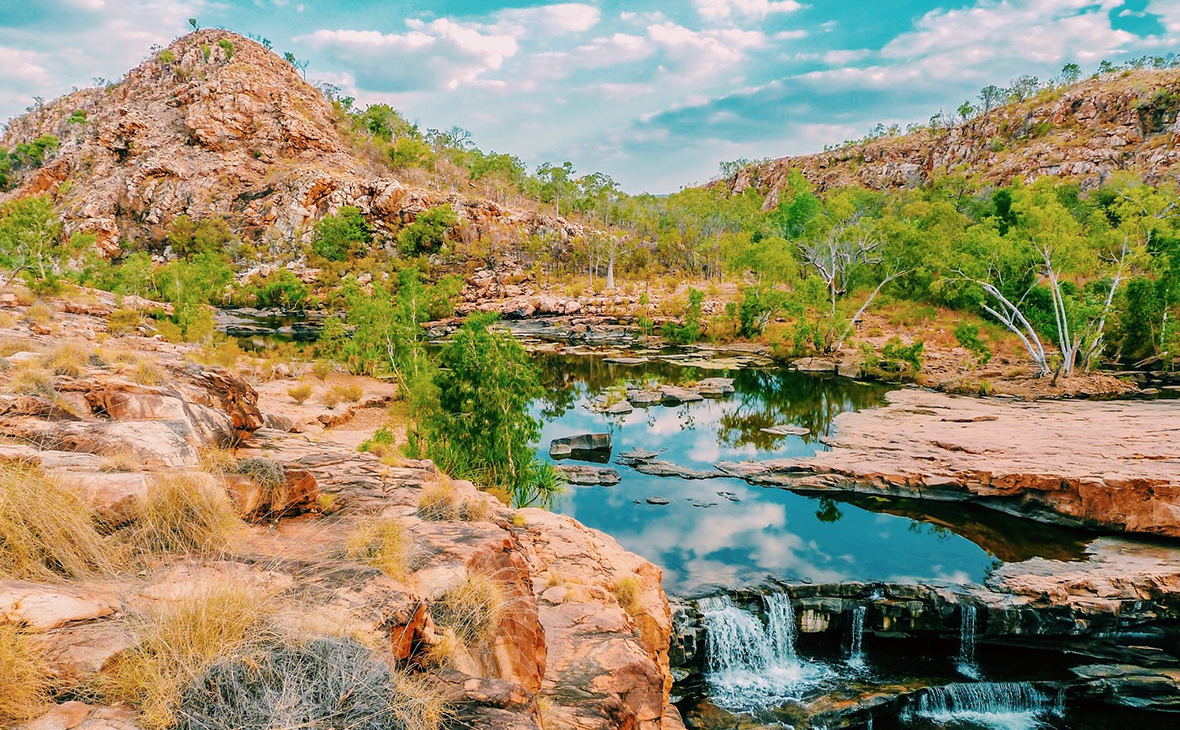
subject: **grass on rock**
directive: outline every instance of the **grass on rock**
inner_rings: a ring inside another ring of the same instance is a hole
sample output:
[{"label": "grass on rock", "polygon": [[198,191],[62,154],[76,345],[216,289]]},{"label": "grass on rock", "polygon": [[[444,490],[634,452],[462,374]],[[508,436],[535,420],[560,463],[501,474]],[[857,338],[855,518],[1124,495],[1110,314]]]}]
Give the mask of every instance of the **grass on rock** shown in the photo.
[{"label": "grass on rock", "polygon": [[42,653],[32,645],[26,634],[13,624],[0,624],[0,724],[8,728],[9,723],[28,719],[37,715],[45,709],[49,698],[50,683],[49,678],[49,668]]},{"label": "grass on rock", "polygon": [[132,539],[137,548],[145,552],[192,553],[209,555],[224,553],[233,547],[244,525],[230,497],[220,485],[189,474],[158,475],[151,486],[148,497],[140,504],[132,530]]}]

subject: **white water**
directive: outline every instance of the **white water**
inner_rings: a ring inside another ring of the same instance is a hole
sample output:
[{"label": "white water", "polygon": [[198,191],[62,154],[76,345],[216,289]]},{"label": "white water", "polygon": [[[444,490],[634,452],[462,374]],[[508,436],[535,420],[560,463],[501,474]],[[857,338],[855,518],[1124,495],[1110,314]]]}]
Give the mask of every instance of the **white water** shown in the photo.
[{"label": "white water", "polygon": [[955,683],[931,689],[922,694],[911,714],[944,727],[963,727],[986,728],[990,730],[1033,730],[1044,727],[1047,716],[1063,714],[1063,704],[1059,697],[1050,697],[1026,682],[979,682],[975,683]]},{"label": "white water", "polygon": [[729,709],[746,710],[773,705],[787,699],[797,698],[810,683],[826,675],[826,668],[799,659],[795,650],[795,619],[789,597],[785,594],[774,594],[763,597],[766,603],[766,623],[756,616],[735,606],[728,600],[714,601],[702,606],[708,650],[708,679],[713,699],[720,705]]},{"label": "white water", "polygon": [[863,605],[857,605],[854,609],[852,617],[850,640],[847,663],[852,669],[864,669],[866,665],[863,647],[863,636],[867,607]]},{"label": "white water", "polygon": [[977,622],[976,606],[964,603],[960,607],[961,615],[959,656],[957,666],[957,670],[965,676],[975,679],[980,678],[981,674],[975,659],[975,653]]}]

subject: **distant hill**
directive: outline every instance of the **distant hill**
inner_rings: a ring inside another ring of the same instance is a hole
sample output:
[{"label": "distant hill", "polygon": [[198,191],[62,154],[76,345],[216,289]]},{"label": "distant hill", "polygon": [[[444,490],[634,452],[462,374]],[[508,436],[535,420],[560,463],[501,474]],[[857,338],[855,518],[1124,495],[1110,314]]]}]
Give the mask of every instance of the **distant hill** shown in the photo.
[{"label": "distant hill", "polygon": [[359,207],[379,231],[392,231],[429,207],[449,201],[465,220],[557,229],[566,234],[577,232],[568,222],[528,211],[514,211],[487,200],[409,186],[398,180],[387,166],[366,157],[338,128],[331,103],[290,64],[257,43],[224,30],[208,29],[188,34],[134,69],[117,85],[74,92],[12,121],[0,140],[0,147],[10,151],[48,135],[59,138],[61,147],[45,156],[42,164],[19,171],[10,191],[0,193],[0,200],[43,193],[54,197],[69,230],[96,233],[100,250],[117,252],[121,238],[159,237],[167,224],[180,215],[225,218],[234,231],[245,238],[291,240],[306,234],[315,220],[345,204]]},{"label": "distant hill", "polygon": [[1043,92],[1025,101],[1004,105],[947,128],[925,129],[907,135],[880,138],[826,152],[749,164],[723,182],[736,192],[752,186],[768,193],[767,207],[775,206],[790,169],[797,168],[819,189],[856,184],[879,190],[923,185],[935,175],[954,170],[1004,184],[1048,174],[1078,179],[1083,188],[1093,188],[1118,170],[1134,170],[1152,184],[1180,177],[1180,123],[1176,122],[1180,103],[1180,69],[1121,71]]}]

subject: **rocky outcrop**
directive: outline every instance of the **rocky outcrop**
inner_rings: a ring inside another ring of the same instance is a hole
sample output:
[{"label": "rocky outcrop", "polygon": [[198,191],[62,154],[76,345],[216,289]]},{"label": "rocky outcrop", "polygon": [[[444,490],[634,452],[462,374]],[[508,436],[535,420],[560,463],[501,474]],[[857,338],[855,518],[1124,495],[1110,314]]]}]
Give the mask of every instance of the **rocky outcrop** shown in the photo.
[{"label": "rocky outcrop", "polygon": [[764,205],[773,209],[786,185],[789,170],[798,169],[820,190],[855,184],[875,189],[918,187],[937,175],[956,171],[1004,184],[1049,174],[1077,180],[1084,189],[1092,189],[1119,170],[1135,170],[1152,184],[1176,179],[1180,166],[1180,152],[1175,148],[1178,136],[1176,90],[1180,85],[1180,70],[1143,70],[1103,76],[996,109],[946,129],[924,130],[898,137],[888,137],[812,155],[784,158],[746,166],[725,183],[736,192],[752,186],[769,193]]},{"label": "rocky outcrop", "polygon": [[179,216],[224,218],[238,235],[280,246],[309,235],[315,220],[344,206],[357,206],[384,238],[429,208],[449,202],[462,220],[480,230],[506,226],[568,238],[582,232],[577,225],[533,211],[510,210],[488,200],[409,188],[350,144],[337,129],[331,104],[286,61],[258,43],[220,29],[204,29],[181,38],[109,87],[79,90],[11,121],[0,140],[0,146],[8,149],[47,134],[61,138],[61,149],[39,170],[25,176],[6,198],[49,193],[62,211],[68,232],[95,234],[100,252],[118,253],[121,240],[159,238],[159,231]]},{"label": "rocky outcrop", "polygon": [[839,490],[937,500],[968,501],[1040,521],[1131,533],[1180,538],[1180,401],[1050,401],[1026,402],[953,396],[907,388],[889,393],[886,407],[838,415],[833,436],[824,440],[831,449],[806,458],[719,464],[721,470],[755,483],[807,490]]}]

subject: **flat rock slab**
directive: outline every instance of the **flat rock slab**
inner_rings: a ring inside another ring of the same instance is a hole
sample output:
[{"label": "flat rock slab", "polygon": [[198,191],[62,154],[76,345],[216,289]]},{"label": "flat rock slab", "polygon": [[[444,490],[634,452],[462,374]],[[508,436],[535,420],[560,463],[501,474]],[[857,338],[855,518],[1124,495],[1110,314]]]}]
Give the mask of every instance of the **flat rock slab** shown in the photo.
[{"label": "flat rock slab", "polygon": [[559,465],[555,467],[571,484],[582,485],[589,485],[614,486],[622,480],[618,471],[611,468],[580,465]]},{"label": "flat rock slab", "polygon": [[633,467],[637,471],[644,474],[662,477],[672,477],[692,480],[718,478],[728,475],[716,470],[709,471],[680,466],[665,460],[650,459],[636,462]]},{"label": "flat rock slab", "polygon": [[675,386],[663,385],[659,390],[662,395],[662,402],[666,404],[678,404],[703,400],[703,396],[694,390]]},{"label": "flat rock slab", "polygon": [[787,424],[760,429],[762,432],[778,436],[786,436],[793,435],[804,436],[811,433],[810,429],[803,427]]},{"label": "flat rock slab", "polygon": [[49,585],[17,580],[0,581],[0,622],[23,625],[35,630],[48,630],[58,628],[69,623],[105,617],[115,614],[119,609],[118,601],[112,596],[90,591],[78,586],[61,584]]},{"label": "flat rock slab", "polygon": [[552,439],[550,449],[550,457],[555,458],[586,458],[597,461],[608,461],[612,447],[612,436],[608,433],[592,433]]},{"label": "flat rock slab", "polygon": [[658,391],[652,390],[631,390],[627,392],[627,398],[631,405],[635,407],[645,407],[658,404],[664,401],[664,395]]},{"label": "flat rock slab", "polygon": [[957,396],[911,389],[889,392],[886,407],[840,414],[835,420],[833,436],[821,440],[833,448],[806,458],[719,464],[720,470],[755,482],[790,487],[842,490],[899,496],[972,501],[998,508],[1019,504],[1022,514],[1048,522],[1125,532],[1180,537],[1180,400],[1043,400],[1031,402]]}]

